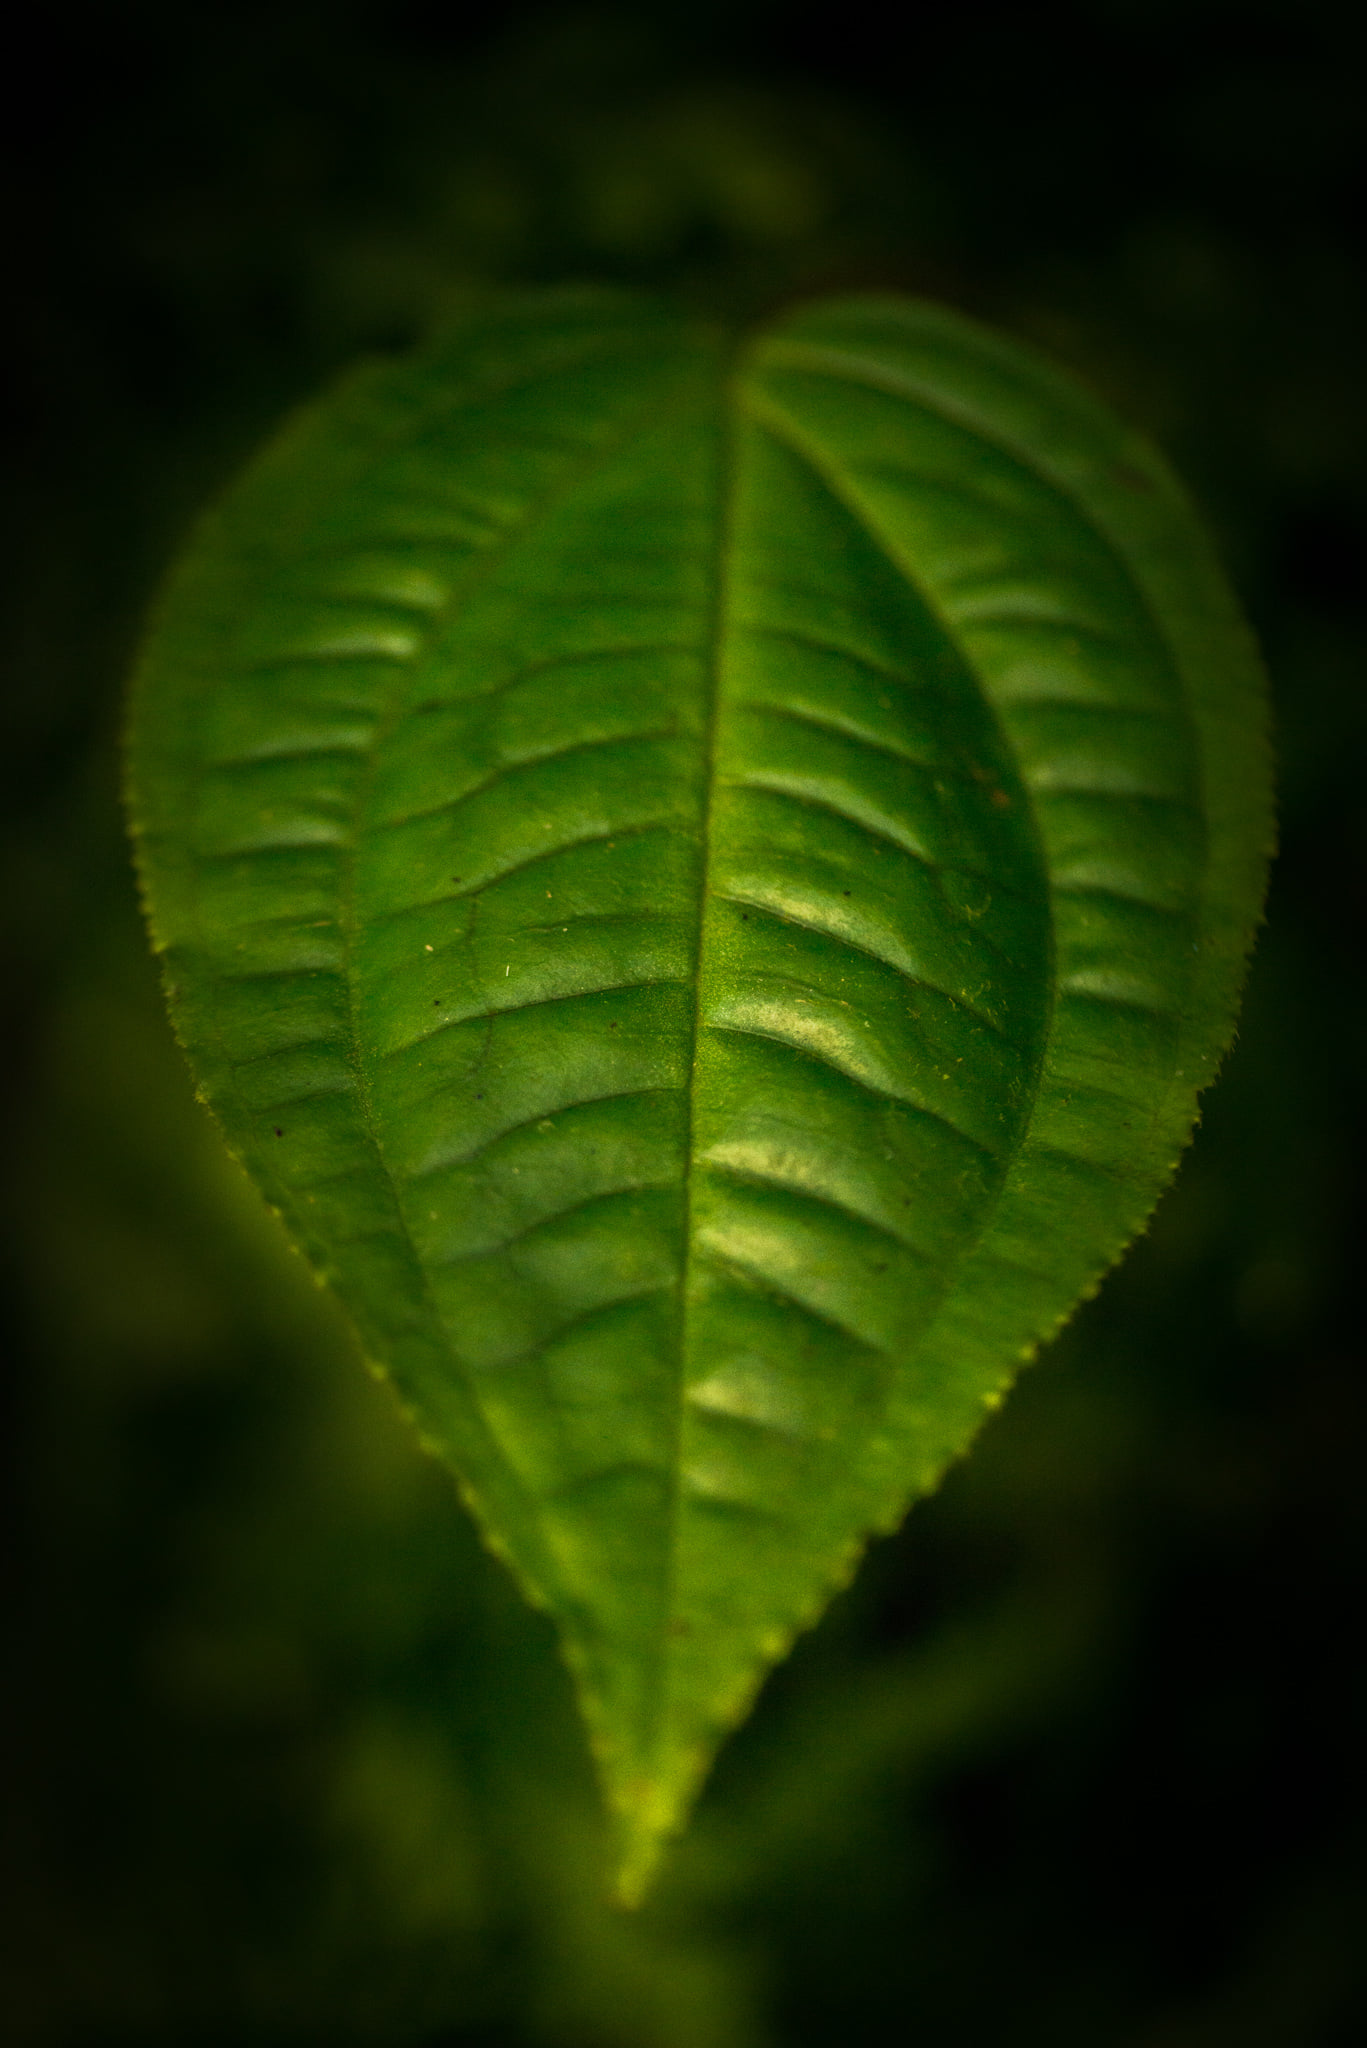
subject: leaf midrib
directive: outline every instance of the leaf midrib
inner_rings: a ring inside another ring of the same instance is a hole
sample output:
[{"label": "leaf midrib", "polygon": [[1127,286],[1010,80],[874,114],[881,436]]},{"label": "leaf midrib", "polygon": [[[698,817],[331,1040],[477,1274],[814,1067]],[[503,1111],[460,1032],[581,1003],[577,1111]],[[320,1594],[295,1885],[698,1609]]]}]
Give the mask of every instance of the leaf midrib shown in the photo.
[{"label": "leaf midrib", "polygon": [[[669,1625],[675,1618],[683,1488],[682,1442],[685,1418],[685,1380],[690,1352],[690,1310],[697,1253],[694,1222],[695,1114],[698,1046],[703,1029],[703,959],[710,891],[713,804],[718,783],[717,744],[727,632],[730,550],[735,508],[738,430],[746,413],[776,435],[851,515],[898,575],[910,583],[969,673],[977,680],[977,669],[942,608],[901,555],[891,550],[877,523],[837,471],[779,405],[754,389],[739,390],[741,353],[739,349],[719,382],[718,424],[721,458],[715,534],[711,625],[708,637],[710,686],[704,741],[704,801],[695,998],[689,1059],[687,1147],[685,1158],[685,1251],[680,1294],[678,1366],[674,1408],[674,1453],[669,1463],[662,1649],[655,1671],[656,1702],[649,1740],[659,1742],[667,1728],[674,1660],[669,1651]],[[1049,921],[1048,1009],[1041,1025],[1021,1143],[1028,1135],[1046,1065],[1055,995],[1053,909]],[[943,1301],[961,1267],[989,1231],[1020,1145],[1000,1161],[997,1185],[976,1232],[946,1269],[938,1296]],[[1043,875],[1049,876],[1033,801],[990,695],[979,686],[979,697],[1000,738],[1005,754],[1016,764]]]},{"label": "leaf midrib", "polygon": [[664,1574],[660,1640],[663,1649],[653,1666],[653,1714],[648,1721],[650,1747],[662,1741],[669,1723],[670,1691],[674,1660],[669,1651],[671,1622],[675,1619],[683,1496],[683,1445],[696,1245],[695,1208],[696,1113],[698,1051],[703,1029],[704,952],[710,891],[713,810],[717,784],[717,754],[730,581],[729,565],[736,497],[735,388],[741,352],[735,347],[723,358],[716,390],[717,497],[712,564],[711,607],[706,637],[708,693],[703,732],[703,804],[699,824],[701,853],[695,950],[695,981],[687,1069],[683,1204],[684,1246],[680,1273],[676,1373],[673,1393],[672,1444],[667,1473]]}]

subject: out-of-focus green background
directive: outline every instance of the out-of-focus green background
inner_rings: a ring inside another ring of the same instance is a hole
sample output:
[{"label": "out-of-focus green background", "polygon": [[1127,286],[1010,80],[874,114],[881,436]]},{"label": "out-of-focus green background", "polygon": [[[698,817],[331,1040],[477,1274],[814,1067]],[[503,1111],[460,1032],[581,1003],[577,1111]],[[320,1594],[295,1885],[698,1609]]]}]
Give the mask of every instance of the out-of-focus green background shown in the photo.
[{"label": "out-of-focus green background", "polygon": [[[765,2048],[914,2042],[943,2048],[1350,2048],[1367,2038],[1367,1836],[1363,1770],[1367,1397],[1361,1332],[1367,880],[1367,16],[1310,0],[1086,0],[869,8],[695,1],[611,10],[289,0],[71,2],[31,11],[38,51],[7,65],[4,354],[12,457],[3,549],[3,1153],[9,1572],[4,2040],[33,2048]],[[885,285],[938,295],[1046,345],[1162,441],[1202,502],[1266,648],[1280,716],[1284,848],[1240,1039],[1181,1178],[1145,1242],[793,1657],[728,1750],[653,1904],[631,1919],[604,1906],[593,1786],[550,1637],[480,1551],[443,1475],[421,1457],[195,1108],[144,950],[118,808],[116,727],[140,612],[190,519],[287,407],[361,350],[399,347],[473,283],[573,278],[637,281],[742,313],[809,290]]]}]

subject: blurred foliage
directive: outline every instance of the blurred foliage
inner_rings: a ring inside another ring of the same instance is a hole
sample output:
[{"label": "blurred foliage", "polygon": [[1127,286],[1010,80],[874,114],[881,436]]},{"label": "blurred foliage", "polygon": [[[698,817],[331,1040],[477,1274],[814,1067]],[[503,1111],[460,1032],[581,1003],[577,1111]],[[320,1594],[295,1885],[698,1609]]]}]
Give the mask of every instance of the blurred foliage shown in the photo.
[{"label": "blurred foliage", "polygon": [[[1367,758],[1367,32],[1361,12],[1312,0],[972,0],[876,26],[871,12],[704,0],[622,12],[292,0],[180,10],[149,0],[39,10],[6,144],[11,482],[4,518],[3,1058],[13,1594],[4,2038],[43,2048],[207,2048],[331,2042],[469,2048],[784,2048],[850,2040],[1133,2048],[1349,2048],[1367,2024],[1361,1602],[1367,1551],[1358,1217],[1363,1213]],[[1209,512],[1269,654],[1282,720],[1284,850],[1241,1038],[1177,1188],[1144,1243],[772,1682],[729,1750],[654,1905],[630,1919],[604,1906],[594,1789],[547,1628],[523,1609],[195,1110],[143,948],[118,811],[115,731],[137,621],[187,521],[285,407],[361,349],[396,347],[473,287],[568,276],[620,277],[733,311],[836,285],[890,285],[937,294],[1045,343],[1163,441]]]}]

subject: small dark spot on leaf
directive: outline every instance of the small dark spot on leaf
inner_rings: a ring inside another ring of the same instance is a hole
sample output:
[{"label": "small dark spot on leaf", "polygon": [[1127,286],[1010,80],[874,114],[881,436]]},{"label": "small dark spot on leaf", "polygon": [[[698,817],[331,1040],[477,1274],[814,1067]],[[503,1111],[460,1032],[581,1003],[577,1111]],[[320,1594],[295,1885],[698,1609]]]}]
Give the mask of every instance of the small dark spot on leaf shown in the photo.
[{"label": "small dark spot on leaf", "polygon": [[1007,792],[999,788],[993,788],[990,793],[990,800],[996,808],[1008,808],[1011,804],[1011,797]]},{"label": "small dark spot on leaf", "polygon": [[460,885],[464,879],[460,876],[455,874],[452,878],[453,884]]},{"label": "small dark spot on leaf", "polygon": [[618,1027],[617,1021],[610,1021],[608,1026],[609,1030],[615,1031]]},{"label": "small dark spot on leaf", "polygon": [[274,1135],[278,1138],[283,1137],[283,1132],[282,1128],[277,1126],[278,1127],[274,1127]]},{"label": "small dark spot on leaf", "polygon": [[478,1101],[482,1101],[484,1097],[483,1091],[477,1093],[475,1099]]},{"label": "small dark spot on leaf", "polygon": [[433,1004],[434,1007],[440,1007],[440,999],[434,999]]},{"label": "small dark spot on leaf", "polygon": [[749,921],[749,912],[742,912],[742,921]]},{"label": "small dark spot on leaf", "polygon": [[847,898],[851,897],[852,892],[848,889],[843,891],[843,895]]},{"label": "small dark spot on leaf", "polygon": [[669,1623],[668,1634],[673,1637],[685,1637],[691,1634],[691,1625],[687,1620],[680,1618]]}]

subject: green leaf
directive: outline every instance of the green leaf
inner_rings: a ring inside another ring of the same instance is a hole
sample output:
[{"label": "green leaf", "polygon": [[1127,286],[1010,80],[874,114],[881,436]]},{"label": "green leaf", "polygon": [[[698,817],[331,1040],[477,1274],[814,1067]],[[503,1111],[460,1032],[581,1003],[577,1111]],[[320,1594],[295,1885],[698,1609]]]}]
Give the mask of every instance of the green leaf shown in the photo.
[{"label": "green leaf", "polygon": [[349,1312],[427,1446],[452,1466],[488,1540],[558,1624],[620,1834],[622,1896],[633,1899],[765,1671],[849,1574],[864,1543],[934,1485],[1014,1374],[1144,1224],[1226,1043],[1263,884],[1270,811],[1262,687],[1254,655],[1192,515],[1161,461],[1092,399],[1028,355],[944,310],[885,298],[838,300],[785,317],[738,343],[635,300],[557,293],[478,313],[412,360],[366,369],[293,423],[205,524],[166,592],[135,694],[130,781],[146,896],[177,1027],[228,1140]]}]

